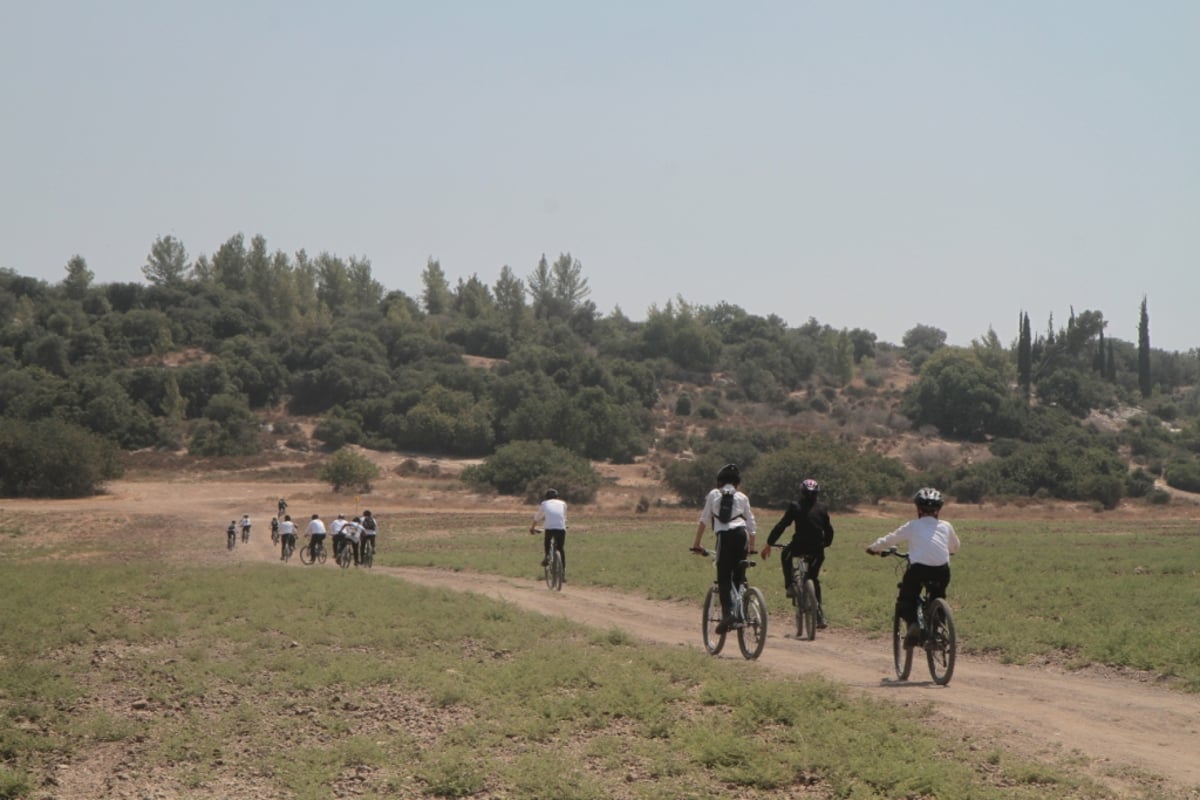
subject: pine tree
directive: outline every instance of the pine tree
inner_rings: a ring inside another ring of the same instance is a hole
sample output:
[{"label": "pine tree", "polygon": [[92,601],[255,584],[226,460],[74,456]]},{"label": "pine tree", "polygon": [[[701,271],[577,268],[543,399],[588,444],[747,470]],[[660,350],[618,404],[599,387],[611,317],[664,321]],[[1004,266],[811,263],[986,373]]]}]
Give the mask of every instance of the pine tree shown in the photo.
[{"label": "pine tree", "polygon": [[1029,318],[1027,313],[1021,312],[1019,319],[1019,332],[1017,356],[1018,383],[1026,399],[1030,396],[1032,377],[1032,344]]}]

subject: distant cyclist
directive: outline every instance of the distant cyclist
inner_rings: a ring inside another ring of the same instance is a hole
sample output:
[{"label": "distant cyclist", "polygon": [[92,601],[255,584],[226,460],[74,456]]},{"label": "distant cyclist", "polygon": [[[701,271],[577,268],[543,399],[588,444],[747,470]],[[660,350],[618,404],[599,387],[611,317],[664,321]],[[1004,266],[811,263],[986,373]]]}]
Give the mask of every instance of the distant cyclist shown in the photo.
[{"label": "distant cyclist", "polygon": [[227,545],[229,549],[233,549],[236,543],[237,537],[237,521],[232,519],[227,529]]},{"label": "distant cyclist", "polygon": [[279,543],[280,527],[280,522],[277,517],[273,517],[271,521],[271,537],[273,543]]},{"label": "distant cyclist", "polygon": [[360,564],[360,544],[362,529],[359,518],[350,521],[346,521],[340,530],[340,535],[343,539],[342,547],[352,547],[355,566]]},{"label": "distant cyclist", "polygon": [[814,479],[805,479],[801,484],[799,502],[790,502],[783,517],[772,529],[760,554],[764,560],[768,558],[773,547],[788,527],[794,523],[794,530],[791,540],[783,548],[780,555],[785,583],[785,590],[788,597],[794,597],[793,574],[793,556],[806,556],[808,563],[808,573],[801,578],[813,581],[817,603],[817,627],[826,628],[826,622],[822,606],[822,593],[819,575],[825,556],[825,549],[832,544],[834,532],[829,515],[823,506],[818,504],[819,484]]},{"label": "distant cyclist", "polygon": [[244,514],[240,522],[243,544],[249,541],[252,524],[248,514]]},{"label": "distant cyclist", "polygon": [[374,551],[377,540],[376,537],[378,530],[378,525],[377,521],[373,516],[371,510],[364,510],[360,523],[363,529],[362,534],[363,538],[362,542],[364,545],[369,544]]},{"label": "distant cyclist", "polygon": [[342,530],[347,523],[344,514],[338,514],[335,520],[330,523],[329,529],[332,539],[332,553],[335,560],[337,559],[342,546],[346,541],[344,536]]},{"label": "distant cyclist", "polygon": [[283,498],[279,498],[277,505],[278,517],[282,518],[286,513],[288,506],[287,500]]},{"label": "distant cyclist", "polygon": [[539,522],[544,523],[544,558],[542,562],[543,567],[548,564],[552,545],[562,557],[564,575],[563,579],[565,583],[566,564],[565,549],[565,540],[567,525],[567,504],[559,498],[557,490],[551,488],[546,490],[543,500],[535,513],[529,529],[531,534],[535,533]]},{"label": "distant cyclist", "polygon": [[314,513],[306,529],[306,534],[310,540],[308,545],[310,554],[310,560],[315,560],[318,545],[323,544],[327,532],[324,524],[318,514]]},{"label": "distant cyclist", "polygon": [[296,527],[290,516],[285,514],[283,520],[279,525],[279,532],[281,544],[281,560],[284,559],[283,553],[289,548],[294,550],[296,541]]}]

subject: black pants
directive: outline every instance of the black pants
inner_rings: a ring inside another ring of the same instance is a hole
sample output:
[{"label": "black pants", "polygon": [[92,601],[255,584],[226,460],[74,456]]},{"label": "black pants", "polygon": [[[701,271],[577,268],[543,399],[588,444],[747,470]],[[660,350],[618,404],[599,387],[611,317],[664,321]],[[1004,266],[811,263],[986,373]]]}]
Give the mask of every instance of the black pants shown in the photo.
[{"label": "black pants", "polygon": [[560,554],[562,559],[564,572],[566,568],[565,543],[565,539],[566,531],[562,529],[546,529],[544,532],[544,554],[548,559],[550,555],[550,548],[552,543],[555,548]]},{"label": "black pants", "polygon": [[932,597],[944,598],[951,577],[949,565],[933,566],[912,562],[904,573],[898,594],[899,615],[909,624],[917,621],[917,608],[922,584],[929,584]]},{"label": "black pants", "polygon": [[281,540],[281,558],[283,553],[290,546],[294,551],[295,543],[295,534],[282,534],[280,538]]},{"label": "black pants", "polygon": [[315,535],[316,534],[310,536],[309,550],[311,559],[315,560],[316,556],[316,550],[319,543],[323,546],[323,543],[325,538],[325,534]]},{"label": "black pants", "polygon": [[744,527],[739,527],[717,533],[717,555],[716,564],[717,578],[723,617],[728,618],[733,612],[732,589],[734,585],[741,585],[745,579],[745,569],[740,564],[746,558],[748,537]]},{"label": "black pants", "polygon": [[802,578],[813,581],[818,604],[820,604],[822,596],[819,575],[825,557],[823,549],[815,553],[805,553],[795,547],[794,543],[790,543],[781,550],[781,563],[784,576],[785,588],[791,586],[793,561],[795,557],[808,556],[808,572]]}]

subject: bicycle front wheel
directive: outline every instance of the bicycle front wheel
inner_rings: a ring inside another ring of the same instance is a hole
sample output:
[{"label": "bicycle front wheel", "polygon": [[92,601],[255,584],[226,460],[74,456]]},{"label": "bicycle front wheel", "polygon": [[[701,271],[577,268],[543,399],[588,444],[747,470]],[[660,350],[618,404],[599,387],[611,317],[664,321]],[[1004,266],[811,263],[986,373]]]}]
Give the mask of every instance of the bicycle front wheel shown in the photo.
[{"label": "bicycle front wheel", "polygon": [[324,564],[327,559],[327,553],[323,543],[317,547],[315,557],[315,561],[319,564]]},{"label": "bicycle front wheel", "polygon": [[751,660],[759,658],[765,645],[767,634],[767,611],[764,597],[761,591],[754,587],[749,587],[744,591],[743,600],[743,613],[744,619],[743,626],[738,629],[739,646],[744,657]]},{"label": "bicycle front wheel", "polygon": [[893,617],[893,652],[896,675],[899,680],[907,680],[911,671],[913,653],[911,647],[906,647],[904,641],[907,631],[907,625],[900,615],[898,605]]},{"label": "bicycle front wheel", "polygon": [[299,555],[301,562],[305,565],[311,565],[314,561],[314,555],[310,544],[307,543],[300,547]]},{"label": "bicycle front wheel", "polygon": [[930,604],[929,613],[926,620],[927,632],[926,653],[931,676],[935,683],[943,686],[948,684],[953,674],[956,655],[956,631],[950,607],[944,599],[936,598]]},{"label": "bicycle front wheel", "polygon": [[812,580],[804,580],[800,605],[803,619],[803,631],[797,633],[810,641],[815,639],[818,603],[816,595],[815,585]]},{"label": "bicycle front wheel", "polygon": [[289,562],[294,550],[294,545],[289,543],[285,543],[282,548],[282,559],[285,564]]},{"label": "bicycle front wheel", "polygon": [[722,618],[722,612],[718,588],[714,585],[708,589],[703,603],[702,632],[703,641],[708,654],[715,655],[720,653],[724,645],[726,636],[725,632],[717,633],[716,629]]},{"label": "bicycle front wheel", "polygon": [[369,541],[363,545],[361,557],[362,566],[366,568],[371,568],[373,565],[374,551],[374,545]]}]

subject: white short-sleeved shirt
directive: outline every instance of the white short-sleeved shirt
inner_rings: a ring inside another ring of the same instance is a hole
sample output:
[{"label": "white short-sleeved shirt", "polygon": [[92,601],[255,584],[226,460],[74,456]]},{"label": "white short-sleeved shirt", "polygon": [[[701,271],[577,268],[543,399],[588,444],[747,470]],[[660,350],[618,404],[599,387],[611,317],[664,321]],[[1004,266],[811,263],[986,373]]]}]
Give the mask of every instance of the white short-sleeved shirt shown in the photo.
[{"label": "white short-sleeved shirt", "polygon": [[309,535],[325,535],[327,532],[324,523],[319,519],[312,519],[309,523],[305,532]]},{"label": "white short-sleeved shirt", "polygon": [[543,521],[545,530],[567,530],[567,507],[565,502],[560,499],[553,498],[542,501],[534,516],[534,524]]},{"label": "white short-sleeved shirt", "polygon": [[[744,526],[748,534],[753,535],[756,531],[756,522],[747,496],[730,485],[717,489],[713,489],[706,497],[704,505],[699,520],[717,533]],[[719,511],[722,494],[730,490],[734,496],[731,518],[729,522],[722,522],[716,517]]]},{"label": "white short-sleeved shirt", "polygon": [[279,531],[281,535],[295,535],[296,531],[296,527],[294,522],[290,520],[286,520],[280,523]]}]

